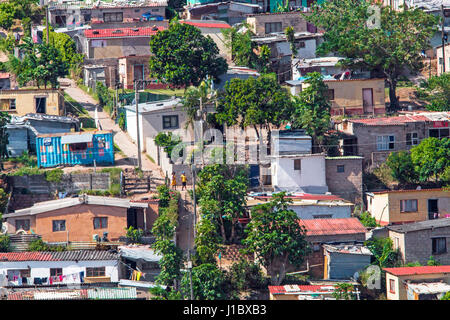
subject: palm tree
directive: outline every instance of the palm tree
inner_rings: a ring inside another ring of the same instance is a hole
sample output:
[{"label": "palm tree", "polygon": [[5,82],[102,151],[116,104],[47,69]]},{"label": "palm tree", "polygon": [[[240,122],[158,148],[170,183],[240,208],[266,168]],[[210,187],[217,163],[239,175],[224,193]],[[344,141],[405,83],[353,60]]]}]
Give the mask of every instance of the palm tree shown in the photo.
[{"label": "palm tree", "polygon": [[192,86],[186,89],[184,96],[182,100],[183,109],[187,115],[187,121],[185,127],[186,130],[190,125],[194,130],[194,122],[199,119],[203,121],[203,116],[206,112],[203,106],[214,103],[216,98],[216,93],[211,87],[211,80],[209,79],[205,81],[202,81],[198,87]]}]

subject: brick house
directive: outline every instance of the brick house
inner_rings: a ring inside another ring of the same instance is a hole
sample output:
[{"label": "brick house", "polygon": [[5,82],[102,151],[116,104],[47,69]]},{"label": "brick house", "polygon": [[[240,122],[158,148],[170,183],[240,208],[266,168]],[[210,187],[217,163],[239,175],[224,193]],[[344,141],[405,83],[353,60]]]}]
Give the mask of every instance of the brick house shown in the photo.
[{"label": "brick house", "polygon": [[149,61],[150,55],[144,55],[142,56],[134,56],[120,57],[118,60],[118,68],[119,80],[122,85],[123,83],[123,88],[128,89],[134,89],[134,80],[143,80],[149,78]]},{"label": "brick house", "polygon": [[134,201],[127,199],[83,195],[75,198],[67,198],[37,203],[29,208],[21,209],[3,216],[7,226],[8,233],[13,234],[20,230],[41,235],[44,241],[49,242],[93,241],[94,235],[103,236],[104,232],[108,232],[108,240],[115,241],[126,234],[126,228],[131,226],[145,230],[150,230],[158,211],[158,200]]},{"label": "brick house", "polygon": [[64,113],[64,100],[62,90],[58,89],[34,89],[25,88],[17,90],[9,89],[0,91],[0,110],[16,116],[23,116],[30,113],[44,114],[62,116]]},{"label": "brick house", "polygon": [[334,194],[354,203],[361,203],[363,195],[362,193],[363,187],[362,175],[363,169],[362,163],[363,158],[358,156],[338,156],[336,157],[325,157],[326,175],[326,183],[328,187],[328,191]]},{"label": "brick house", "polygon": [[399,250],[401,259],[404,264],[417,261],[422,264],[426,264],[431,255],[442,264],[450,264],[450,253],[448,249],[450,245],[450,218],[439,219],[424,221],[399,225],[387,226],[388,234],[393,242],[394,248]]},{"label": "brick house", "polygon": [[450,216],[450,193],[443,189],[421,189],[417,190],[395,190],[375,192],[370,192],[366,193],[367,199],[367,209],[380,225],[388,225],[409,223],[448,217]]},{"label": "brick house", "polygon": [[290,26],[294,28],[294,32],[303,32],[307,31],[315,33],[318,30],[314,26],[306,22],[302,17],[299,12],[272,12],[251,14],[247,15],[246,21],[250,26],[253,33],[257,36],[261,36],[273,33],[279,32],[283,33],[286,28]]},{"label": "brick house", "polygon": [[365,119],[346,119],[335,124],[335,128],[344,134],[341,144],[343,155],[359,155],[363,157],[365,167],[370,165],[375,166],[384,162],[390,153],[394,151],[408,150],[418,144],[424,139],[430,137],[444,138],[449,136],[449,129],[450,112],[425,112],[423,113],[414,113],[391,117],[385,117]]}]

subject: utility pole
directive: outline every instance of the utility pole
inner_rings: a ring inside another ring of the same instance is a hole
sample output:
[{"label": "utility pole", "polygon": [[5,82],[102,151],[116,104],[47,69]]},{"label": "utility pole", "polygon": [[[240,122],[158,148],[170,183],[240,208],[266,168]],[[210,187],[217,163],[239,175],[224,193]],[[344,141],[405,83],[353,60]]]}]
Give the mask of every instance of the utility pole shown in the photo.
[{"label": "utility pole", "polygon": [[134,80],[135,94],[136,122],[137,137],[138,157],[138,166],[141,171],[142,169],[141,154],[140,137],[139,118],[139,114],[138,105],[139,101],[138,84],[139,80]]},{"label": "utility pole", "polygon": [[442,73],[445,73],[446,68],[445,67],[445,25],[445,19],[444,10],[444,6],[442,3],[441,7],[442,21],[441,25],[442,31],[441,30],[442,44]]}]

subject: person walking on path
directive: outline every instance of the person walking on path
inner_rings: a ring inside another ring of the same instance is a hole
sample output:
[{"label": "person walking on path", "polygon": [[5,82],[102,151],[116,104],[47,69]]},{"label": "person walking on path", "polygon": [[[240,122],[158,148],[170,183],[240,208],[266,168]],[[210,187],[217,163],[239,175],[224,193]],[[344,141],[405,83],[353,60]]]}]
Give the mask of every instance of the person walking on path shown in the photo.
[{"label": "person walking on path", "polygon": [[172,186],[175,191],[177,186],[177,185],[175,172],[173,172],[172,175],[171,186]]},{"label": "person walking on path", "polygon": [[186,190],[187,177],[186,176],[184,170],[181,175],[182,189],[182,190]]}]

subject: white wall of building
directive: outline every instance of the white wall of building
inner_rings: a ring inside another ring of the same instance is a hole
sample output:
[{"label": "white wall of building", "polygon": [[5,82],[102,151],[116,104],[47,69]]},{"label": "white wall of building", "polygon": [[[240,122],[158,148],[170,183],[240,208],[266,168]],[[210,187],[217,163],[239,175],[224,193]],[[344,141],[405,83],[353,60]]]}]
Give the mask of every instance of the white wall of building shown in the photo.
[{"label": "white wall of building", "polygon": [[[273,158],[271,162],[272,185],[280,190],[291,191],[302,189],[307,192],[315,193],[312,189],[317,189],[316,193],[322,193],[327,191],[325,167],[325,155],[315,155],[313,156],[281,157]],[[301,159],[301,170],[294,170],[294,159]],[[319,192],[319,190],[324,190],[326,191]]]},{"label": "white wall of building", "polygon": [[91,261],[18,261],[0,262],[0,274],[7,275],[8,270],[19,270],[30,269],[30,278],[41,278],[50,277],[50,268],[62,268],[63,275],[68,275],[84,271],[86,277],[86,267],[105,267],[105,276],[110,278],[112,282],[118,282],[119,278],[119,270],[118,261],[108,260],[95,260]]},{"label": "white wall of building", "polygon": [[298,214],[296,215],[301,219],[315,219],[319,216],[326,216],[331,215],[331,218],[335,219],[342,218],[351,218],[351,206],[333,205],[290,205],[289,208]]},{"label": "white wall of building", "polygon": [[316,56],[316,43],[317,43],[316,39],[310,39],[306,40],[300,40],[305,43],[305,47],[303,48],[298,48],[296,58],[304,59],[315,58]]}]

